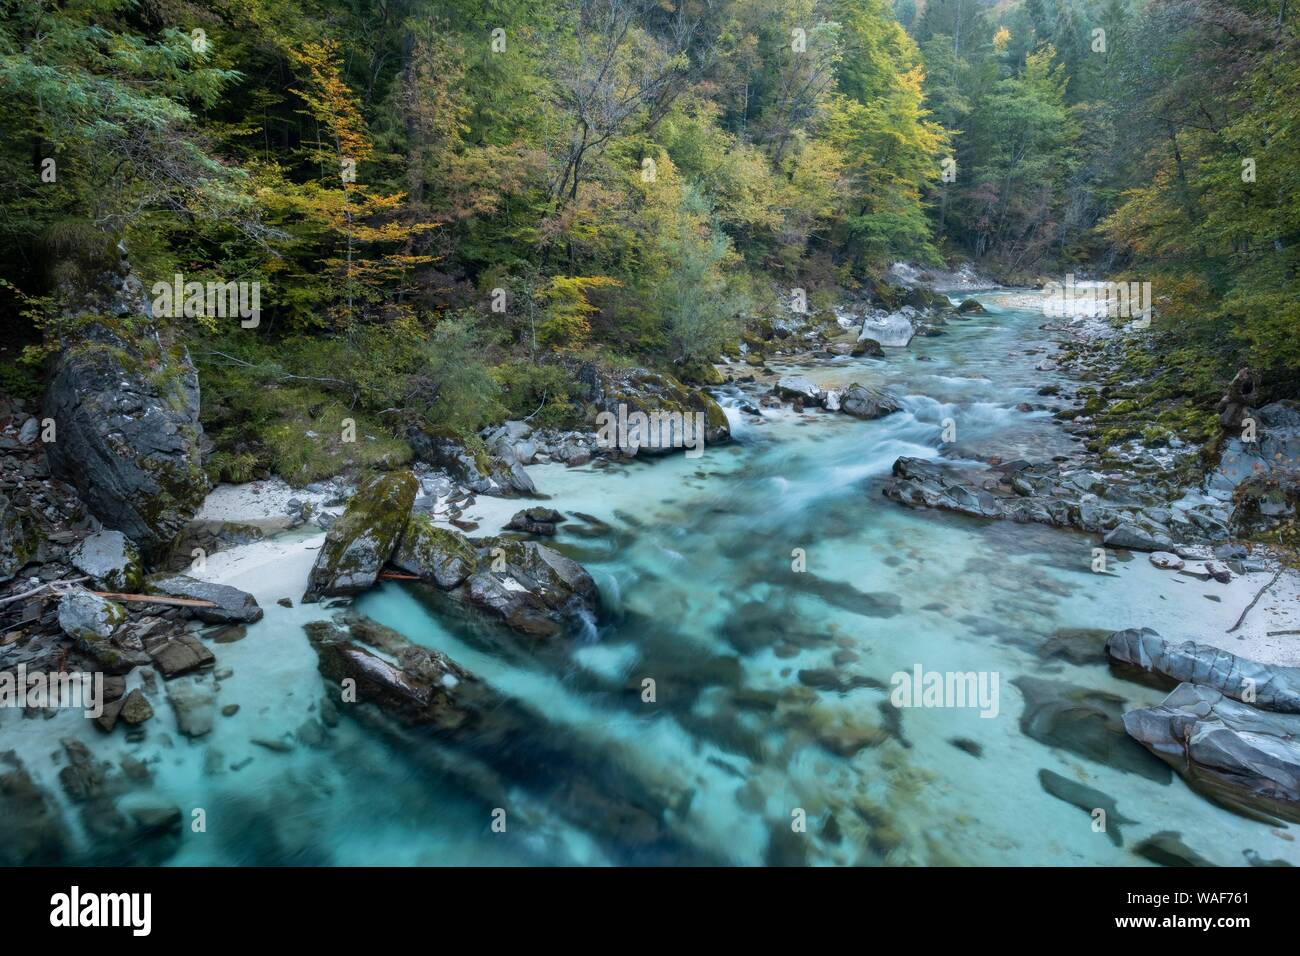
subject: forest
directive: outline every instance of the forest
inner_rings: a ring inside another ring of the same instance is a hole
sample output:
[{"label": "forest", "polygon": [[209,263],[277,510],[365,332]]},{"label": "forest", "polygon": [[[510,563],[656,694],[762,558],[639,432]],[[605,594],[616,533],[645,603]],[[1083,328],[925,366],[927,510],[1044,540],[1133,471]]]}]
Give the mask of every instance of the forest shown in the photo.
[{"label": "forest", "polygon": [[[465,435],[508,417],[565,427],[580,418],[572,369],[581,361],[644,365],[709,385],[719,356],[733,355],[752,325],[785,309],[795,289],[816,312],[850,290],[871,289],[891,262],[969,262],[1007,284],[1034,285],[1065,272],[1152,282],[1157,317],[1148,344],[1127,356],[1133,375],[1152,375],[1151,393],[1189,402],[1184,423],[1203,421],[1238,366],[1253,366],[1274,399],[1300,392],[1300,158],[1295,105],[1300,99],[1295,6],[1280,0],[570,0],[323,2],[319,0],[3,0],[0,24],[0,304],[6,326],[0,388],[27,399],[39,396],[47,361],[92,313],[76,297],[125,251],[145,291],[177,281],[253,285],[259,306],[255,323],[190,312],[155,317],[199,365],[209,479],[235,481],[276,473],[296,483],[410,457],[402,434],[413,418]],[[347,415],[367,440],[351,445],[301,442],[303,431],[333,432]]]}]

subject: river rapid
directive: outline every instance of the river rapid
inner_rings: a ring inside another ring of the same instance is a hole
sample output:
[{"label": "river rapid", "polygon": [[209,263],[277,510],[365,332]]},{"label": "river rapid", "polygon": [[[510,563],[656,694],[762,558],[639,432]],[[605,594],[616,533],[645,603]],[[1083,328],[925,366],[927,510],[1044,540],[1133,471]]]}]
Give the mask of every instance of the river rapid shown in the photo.
[{"label": "river rapid", "polygon": [[[154,729],[142,744],[115,743],[152,769],[147,797],[205,810],[206,832],[184,832],[176,864],[612,864],[693,862],[859,865],[1142,865],[1186,859],[1228,865],[1300,859],[1289,828],[1220,809],[1122,733],[1120,714],[1161,700],[1165,691],[1112,676],[1102,650],[1106,631],[1144,625],[1181,640],[1231,621],[1239,609],[1206,599],[1213,586],[1157,570],[1141,555],[1112,554],[1111,574],[1092,573],[1093,538],[1073,532],[905,509],[881,496],[881,484],[898,456],[1041,458],[1076,453],[1079,444],[1045,411],[1016,411],[1059,373],[1040,368],[1054,349],[1041,317],[998,292],[978,296],[990,310],[879,359],[841,357],[774,369],[825,385],[878,384],[899,397],[905,410],[873,422],[816,410],[764,409],[761,418],[739,411],[740,391],[722,393],[736,440],[693,459],[681,454],[626,465],[528,468],[548,507],[593,516],[608,527],[573,518],[562,524],[554,546],[585,564],[599,584],[605,615],[567,641],[542,648],[435,613],[403,583],[386,582],[356,601],[358,611],[446,654],[535,715],[532,752],[501,762],[420,736],[382,732],[345,714],[327,734],[316,729],[324,688],[301,624],[331,612],[320,605],[286,609],[271,604],[244,640],[217,648],[222,704],[241,707],[198,741]],[[567,777],[577,756],[607,762],[657,802],[681,852],[646,848],[632,816],[592,819]],[[982,706],[892,706],[893,677],[922,673],[974,673],[990,696]],[[470,514],[491,534],[521,503],[481,498]],[[940,442],[946,418],[957,428],[955,442]],[[286,741],[285,750],[252,743],[253,739]]]}]

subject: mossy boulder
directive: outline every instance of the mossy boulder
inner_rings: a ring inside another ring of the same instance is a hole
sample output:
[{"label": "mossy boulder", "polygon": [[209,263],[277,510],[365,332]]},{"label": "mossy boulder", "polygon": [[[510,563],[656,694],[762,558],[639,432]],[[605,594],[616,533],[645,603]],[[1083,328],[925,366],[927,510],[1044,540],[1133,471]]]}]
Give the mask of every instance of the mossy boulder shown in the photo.
[{"label": "mossy boulder", "polygon": [[986,310],[983,305],[976,300],[968,298],[964,300],[957,306],[956,311],[960,314],[966,315],[971,314],[985,314]]},{"label": "mossy boulder", "polygon": [[390,558],[408,524],[419,483],[412,472],[404,470],[377,477],[359,489],[350,501],[343,516],[331,526],[311,572],[303,603],[315,602],[322,596],[349,595],[365,591],[374,584],[380,571]]},{"label": "mossy boulder", "polygon": [[163,559],[201,504],[209,486],[200,462],[199,379],[186,349],[165,342],[156,324],[144,319],[89,322],[65,346],[56,364],[45,397],[43,414],[55,422],[55,437],[44,444],[52,474],[75,486],[83,502],[105,527],[122,532],[139,547],[146,562],[155,563]]},{"label": "mossy boulder", "polygon": [[0,584],[9,581],[30,561],[34,559],[42,539],[42,534],[29,516],[19,511],[7,496],[0,494]]},{"label": "mossy boulder", "polygon": [[[619,369],[603,368],[589,362],[578,370],[577,377],[587,389],[591,425],[596,426],[600,413],[629,416],[639,412],[647,416],[658,415],[661,422],[679,415],[693,423],[695,414],[702,414],[704,445],[717,444],[731,439],[729,422],[721,406],[705,390],[689,387],[670,375],[641,368]],[[647,435],[638,435],[635,447],[620,448],[626,453],[651,455],[666,454],[682,447],[682,436],[674,426],[661,426],[657,429],[651,426]]]},{"label": "mossy boulder", "polygon": [[390,561],[395,567],[433,582],[446,591],[455,588],[478,569],[478,559],[474,548],[466,538],[454,531],[436,526],[428,515],[417,514],[412,516]]}]

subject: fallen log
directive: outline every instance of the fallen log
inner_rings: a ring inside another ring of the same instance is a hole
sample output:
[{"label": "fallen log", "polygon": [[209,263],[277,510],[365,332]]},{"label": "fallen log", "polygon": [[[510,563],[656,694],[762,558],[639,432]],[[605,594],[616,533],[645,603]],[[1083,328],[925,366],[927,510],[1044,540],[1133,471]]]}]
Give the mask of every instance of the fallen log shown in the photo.
[{"label": "fallen log", "polygon": [[199,599],[179,598],[161,595],[128,594],[96,591],[92,593],[104,598],[120,602],[128,602],[145,603],[191,607],[212,608],[219,607],[215,602]]},{"label": "fallen log", "polygon": [[391,580],[418,581],[422,579],[417,575],[408,574],[392,571],[384,570],[379,572],[378,577],[381,580]]}]

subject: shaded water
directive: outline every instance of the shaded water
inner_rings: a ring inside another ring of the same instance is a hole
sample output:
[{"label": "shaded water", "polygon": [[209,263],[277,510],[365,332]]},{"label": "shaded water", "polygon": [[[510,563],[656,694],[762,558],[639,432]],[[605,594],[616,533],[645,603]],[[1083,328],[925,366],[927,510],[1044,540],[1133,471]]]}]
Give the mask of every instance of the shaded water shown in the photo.
[{"label": "shaded water", "polygon": [[[958,438],[946,454],[1039,458],[1068,452],[1073,444],[1046,412],[1014,411],[1054,374],[1036,370],[1046,348],[1040,315],[996,307],[997,296],[985,296],[993,311],[880,361],[848,358],[791,370],[824,384],[881,383],[904,398],[905,411],[871,423],[824,413],[767,412],[761,425],[731,409],[737,441],[692,460],[674,454],[649,465],[529,469],[550,507],[593,515],[610,526],[602,534],[571,518],[555,545],[587,565],[600,587],[607,615],[599,630],[544,649],[431,612],[412,589],[389,582],[360,599],[358,610],[452,657],[533,715],[523,754],[504,759],[422,737],[391,734],[344,717],[323,743],[272,753],[248,741],[293,732],[318,712],[322,685],[300,625],[323,609],[267,607],[267,618],[239,643],[217,648],[219,665],[234,668],[219,698],[242,709],[199,743],[155,730],[133,753],[153,757],[154,788],[181,806],[207,808],[208,834],[186,834],[174,863],[452,864],[689,862],[856,864],[1146,864],[1138,845],[1171,830],[1200,857],[1221,865],[1300,857],[1287,828],[1245,819],[1208,802],[1123,734],[1117,719],[1126,708],[1158,702],[1164,692],[1114,678],[1103,661],[1104,631],[1137,625],[1191,638],[1208,613],[1199,587],[1134,559],[1107,577],[1090,573],[1092,540],[1076,533],[906,510],[880,496],[881,481],[898,455],[937,456],[943,418],[955,419]],[[971,708],[894,708],[888,703],[891,674],[927,670],[981,672],[998,680],[997,716]],[[601,763],[665,821],[673,840],[649,849],[636,812],[583,797]],[[478,499],[486,533],[519,505]],[[1094,832],[1091,807],[1108,808],[1107,831]],[[506,833],[491,828],[495,807],[506,809]],[[806,571],[791,570],[796,548],[806,557]],[[646,679],[654,680],[655,701],[642,700]]]}]

